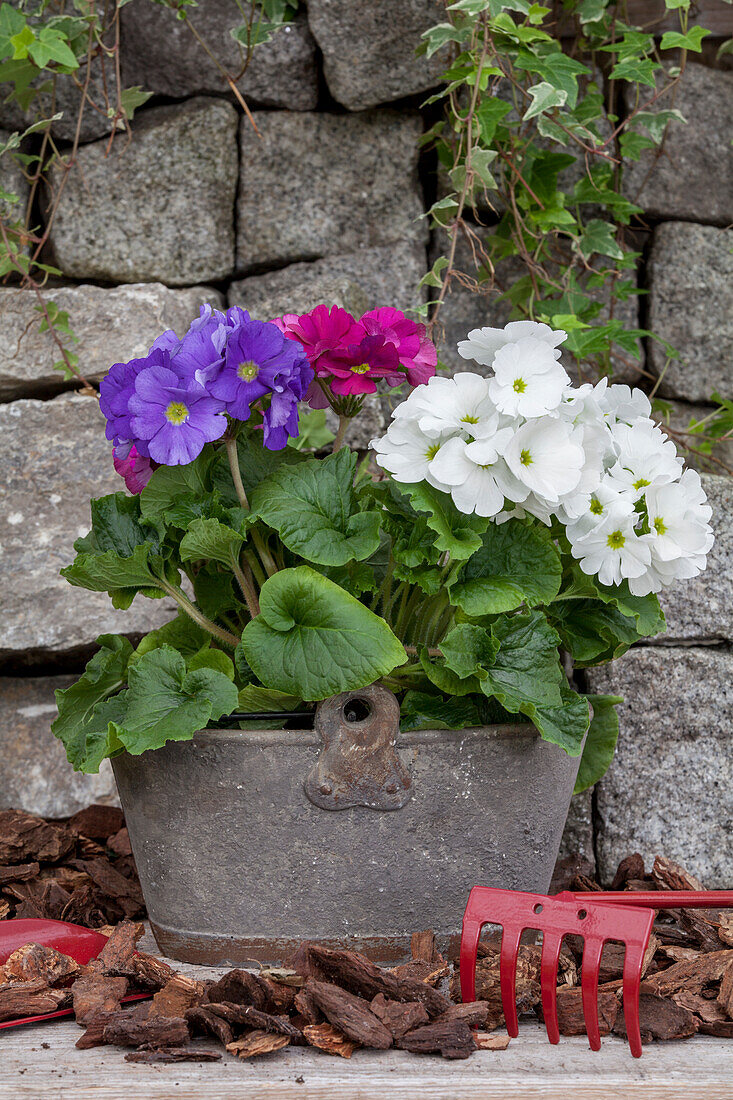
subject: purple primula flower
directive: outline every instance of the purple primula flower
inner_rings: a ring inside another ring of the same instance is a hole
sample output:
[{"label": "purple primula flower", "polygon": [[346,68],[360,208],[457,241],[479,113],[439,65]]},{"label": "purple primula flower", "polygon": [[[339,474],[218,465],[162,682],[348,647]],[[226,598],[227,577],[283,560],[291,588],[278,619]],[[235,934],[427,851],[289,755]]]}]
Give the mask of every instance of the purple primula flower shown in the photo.
[{"label": "purple primula flower", "polygon": [[124,480],[128,491],[135,495],[139,494],[148,482],[153,472],[153,466],[149,458],[139,453],[135,445],[127,443],[113,448],[113,462],[115,470]]},{"label": "purple primula flower", "polygon": [[220,311],[212,309],[208,304],[201,307],[200,316],[192,322],[187,332],[176,348],[171,350],[171,368],[175,370],[181,379],[194,379],[205,387],[209,378],[216,375],[223,361],[223,354],[227,336],[226,316]]},{"label": "purple primula flower", "polygon": [[288,435],[297,435],[297,402],[305,393],[313,377],[313,372],[301,347],[293,341],[288,340],[276,326],[270,323],[249,319],[244,310],[230,310],[227,317],[236,324],[229,332],[223,365],[215,376],[208,379],[207,390],[223,402],[229,415],[244,422],[250,417],[252,403],[270,395],[270,403],[263,413],[265,445],[270,449],[278,449],[285,445]]},{"label": "purple primula flower", "polygon": [[138,374],[147,367],[167,364],[167,352],[154,347],[146,357],[132,360],[127,363],[117,363],[112,366],[107,374],[100,382],[100,408],[107,420],[106,435],[115,445],[124,441],[131,442],[133,433],[128,405],[130,398],[134,392],[135,381]]},{"label": "purple primula flower", "polygon": [[135,380],[135,390],[129,400],[132,431],[136,446],[139,452],[141,442],[155,462],[170,466],[188,464],[198,456],[206,443],[218,439],[224,434],[227,424],[222,402],[210,396],[194,379],[182,380],[171,367],[170,355],[163,353],[167,360],[166,364],[149,366],[138,374]]}]

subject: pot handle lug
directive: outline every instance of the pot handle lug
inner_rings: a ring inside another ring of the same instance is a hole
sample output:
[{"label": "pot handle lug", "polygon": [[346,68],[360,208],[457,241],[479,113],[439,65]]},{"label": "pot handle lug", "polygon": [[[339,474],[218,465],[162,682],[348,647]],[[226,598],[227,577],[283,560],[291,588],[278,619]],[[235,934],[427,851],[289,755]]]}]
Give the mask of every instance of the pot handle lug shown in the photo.
[{"label": "pot handle lug", "polygon": [[319,808],[334,811],[360,806],[385,811],[401,809],[411,798],[411,779],[396,751],[396,742],[399,729],[399,704],[393,693],[381,686],[373,684],[366,688],[333,696],[320,703],[316,709],[315,728],[321,737],[322,745],[319,760],[305,779],[304,788],[307,798]]}]

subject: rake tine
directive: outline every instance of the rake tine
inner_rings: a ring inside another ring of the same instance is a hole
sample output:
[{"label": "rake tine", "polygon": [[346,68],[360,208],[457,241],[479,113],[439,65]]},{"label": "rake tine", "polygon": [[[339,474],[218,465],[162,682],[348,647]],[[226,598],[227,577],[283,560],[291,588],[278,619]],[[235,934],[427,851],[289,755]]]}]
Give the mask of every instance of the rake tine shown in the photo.
[{"label": "rake tine", "polygon": [[544,932],[541,959],[541,987],[542,1007],[548,1039],[551,1044],[557,1044],[559,1040],[559,1029],[557,1013],[557,999],[556,995],[557,979],[557,970],[563,936],[553,932]]},{"label": "rake tine", "polygon": [[640,1031],[639,1001],[641,978],[645,948],[627,944],[625,955],[623,973],[623,1009],[627,1036],[632,1055],[637,1058],[642,1057],[642,1047]]},{"label": "rake tine", "polygon": [[584,944],[582,963],[582,973],[581,984],[583,1011],[589,1043],[592,1050],[599,1051],[601,1044],[599,1027],[598,1006],[598,988],[600,965],[604,942],[602,938],[586,937]]},{"label": "rake tine", "polygon": [[460,974],[461,998],[464,1003],[472,1003],[475,999],[475,972],[482,922],[474,920],[466,916],[464,917],[460,951]]},{"label": "rake tine", "polygon": [[500,985],[503,1010],[508,1034],[512,1037],[518,1037],[518,1020],[516,1004],[516,968],[518,960],[519,946],[523,930],[521,926],[515,927],[504,925],[502,935],[500,961]]}]

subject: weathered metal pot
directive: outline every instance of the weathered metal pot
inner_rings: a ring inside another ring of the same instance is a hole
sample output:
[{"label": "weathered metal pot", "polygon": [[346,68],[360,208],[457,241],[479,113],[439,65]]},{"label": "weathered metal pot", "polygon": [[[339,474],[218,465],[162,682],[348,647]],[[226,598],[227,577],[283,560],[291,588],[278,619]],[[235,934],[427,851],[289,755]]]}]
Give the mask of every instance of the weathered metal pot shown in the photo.
[{"label": "weathered metal pot", "polygon": [[541,739],[530,725],[501,725],[459,730],[431,730],[397,735],[398,705],[392,693],[376,686],[328,699],[318,709],[315,731],[204,730],[188,742],[172,743],[139,756],[119,755],[113,764],[146,903],[159,948],[173,958],[205,964],[239,964],[252,960],[280,962],[302,938],[355,947],[384,962],[402,959],[412,931],[432,927],[444,943],[458,932],[468,892],[475,883],[544,892],[549,886],[579,761]]}]

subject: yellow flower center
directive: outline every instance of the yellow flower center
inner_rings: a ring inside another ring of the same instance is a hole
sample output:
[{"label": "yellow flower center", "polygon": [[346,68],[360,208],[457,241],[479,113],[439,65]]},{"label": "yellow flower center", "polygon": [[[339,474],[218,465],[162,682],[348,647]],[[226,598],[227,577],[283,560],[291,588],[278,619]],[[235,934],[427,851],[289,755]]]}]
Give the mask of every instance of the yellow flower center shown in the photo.
[{"label": "yellow flower center", "polygon": [[661,516],[657,516],[654,520],[654,527],[658,535],[664,535],[667,530],[667,526]]},{"label": "yellow flower center", "polygon": [[528,450],[525,449],[520,452],[520,460],[523,465],[527,466],[531,464],[533,460],[531,454]]},{"label": "yellow flower center", "polygon": [[603,514],[603,505],[595,498],[591,499],[590,509],[591,513],[598,516]]},{"label": "yellow flower center", "polygon": [[256,378],[259,372],[259,366],[255,361],[242,361],[237,368],[237,374],[240,379],[246,382],[251,382]]},{"label": "yellow flower center", "polygon": [[184,403],[174,401],[169,404],[166,410],[165,415],[168,420],[175,425],[181,425],[186,421],[189,415],[189,409]]},{"label": "yellow flower center", "polygon": [[428,449],[425,453],[425,455],[428,461],[432,460],[440,449],[440,443],[433,443]]},{"label": "yellow flower center", "polygon": [[479,418],[471,415],[467,414],[461,418],[461,422],[471,424],[476,424],[479,422]]},{"label": "yellow flower center", "polygon": [[634,482],[633,487],[637,490],[646,487],[651,483],[647,479],[640,477]]},{"label": "yellow flower center", "polygon": [[614,550],[620,550],[625,544],[625,537],[619,529],[608,535],[607,542],[608,547]]},{"label": "yellow flower center", "polygon": [[351,372],[359,374],[364,374],[368,372],[370,368],[369,363],[364,363],[360,364],[351,366]]},{"label": "yellow flower center", "polygon": [[513,383],[513,391],[519,394],[523,394],[526,390],[526,385],[525,381],[521,378],[516,378]]}]

